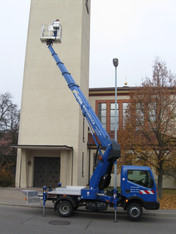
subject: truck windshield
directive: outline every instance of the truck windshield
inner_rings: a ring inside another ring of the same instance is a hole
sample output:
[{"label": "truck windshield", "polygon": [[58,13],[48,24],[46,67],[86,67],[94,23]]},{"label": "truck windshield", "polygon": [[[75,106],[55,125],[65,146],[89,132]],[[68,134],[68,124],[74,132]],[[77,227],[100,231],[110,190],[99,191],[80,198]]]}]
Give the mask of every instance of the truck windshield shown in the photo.
[{"label": "truck windshield", "polygon": [[152,188],[154,184],[152,177],[150,175],[149,171],[139,170],[128,170],[128,180],[139,185],[141,185],[148,188]]}]

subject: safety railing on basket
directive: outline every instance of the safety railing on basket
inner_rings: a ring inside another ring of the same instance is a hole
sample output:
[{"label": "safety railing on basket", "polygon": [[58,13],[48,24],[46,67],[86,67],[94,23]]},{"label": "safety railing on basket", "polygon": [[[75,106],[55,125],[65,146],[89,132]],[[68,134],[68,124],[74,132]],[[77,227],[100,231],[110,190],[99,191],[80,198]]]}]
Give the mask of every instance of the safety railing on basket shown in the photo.
[{"label": "safety railing on basket", "polygon": [[53,40],[54,43],[61,43],[62,31],[62,27],[59,22],[57,25],[53,24],[44,24],[42,25],[41,34],[40,38],[41,42],[45,43],[49,40]]}]

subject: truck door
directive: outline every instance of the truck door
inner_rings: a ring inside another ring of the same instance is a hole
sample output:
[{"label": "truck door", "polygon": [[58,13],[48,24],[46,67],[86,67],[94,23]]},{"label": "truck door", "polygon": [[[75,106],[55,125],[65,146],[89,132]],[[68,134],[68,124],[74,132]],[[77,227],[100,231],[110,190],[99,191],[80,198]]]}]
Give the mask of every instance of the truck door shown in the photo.
[{"label": "truck door", "polygon": [[122,181],[125,183],[122,187],[123,187],[123,194],[126,198],[135,197],[139,197],[145,201],[155,201],[156,199],[156,186],[154,181],[153,176],[149,170],[127,170],[126,180]]}]

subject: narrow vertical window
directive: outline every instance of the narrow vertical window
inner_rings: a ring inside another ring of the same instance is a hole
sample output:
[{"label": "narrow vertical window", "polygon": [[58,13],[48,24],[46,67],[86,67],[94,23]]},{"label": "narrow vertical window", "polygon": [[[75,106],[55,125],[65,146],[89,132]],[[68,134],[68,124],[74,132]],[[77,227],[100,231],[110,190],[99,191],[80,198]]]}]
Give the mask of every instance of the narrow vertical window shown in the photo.
[{"label": "narrow vertical window", "polygon": [[101,122],[104,129],[106,129],[106,103],[99,103],[98,106],[98,117]]},{"label": "narrow vertical window", "polygon": [[156,112],[157,114],[156,107],[157,107],[156,102],[152,102],[154,103],[149,103],[148,108],[148,118],[149,122],[154,123],[152,122],[156,122]]},{"label": "narrow vertical window", "polygon": [[84,152],[82,152],[82,177],[84,177]]},{"label": "narrow vertical window", "polygon": [[124,128],[127,114],[128,103],[123,103],[123,126]]},{"label": "narrow vertical window", "polygon": [[136,130],[141,130],[139,129],[143,128],[144,124],[144,108],[143,103],[136,103]]},{"label": "narrow vertical window", "polygon": [[[115,103],[111,103],[111,104],[110,108],[111,106],[110,113],[110,131],[114,131],[115,129]],[[119,106],[117,102],[117,120],[116,118],[117,125],[117,129],[119,129]]]},{"label": "narrow vertical window", "polygon": [[85,142],[85,117],[83,117],[83,142]]},{"label": "narrow vertical window", "polygon": [[89,13],[89,0],[86,0],[85,2],[88,15]]}]

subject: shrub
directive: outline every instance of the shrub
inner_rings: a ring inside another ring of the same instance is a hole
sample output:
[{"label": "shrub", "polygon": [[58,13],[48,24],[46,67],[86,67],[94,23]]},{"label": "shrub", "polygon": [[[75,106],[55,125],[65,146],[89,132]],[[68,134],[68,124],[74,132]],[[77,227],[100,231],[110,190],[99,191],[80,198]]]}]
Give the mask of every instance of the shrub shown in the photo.
[{"label": "shrub", "polygon": [[0,163],[0,185],[1,187],[14,186],[15,179],[13,174],[11,172],[8,166],[8,165],[5,164],[4,166],[3,163]]}]

